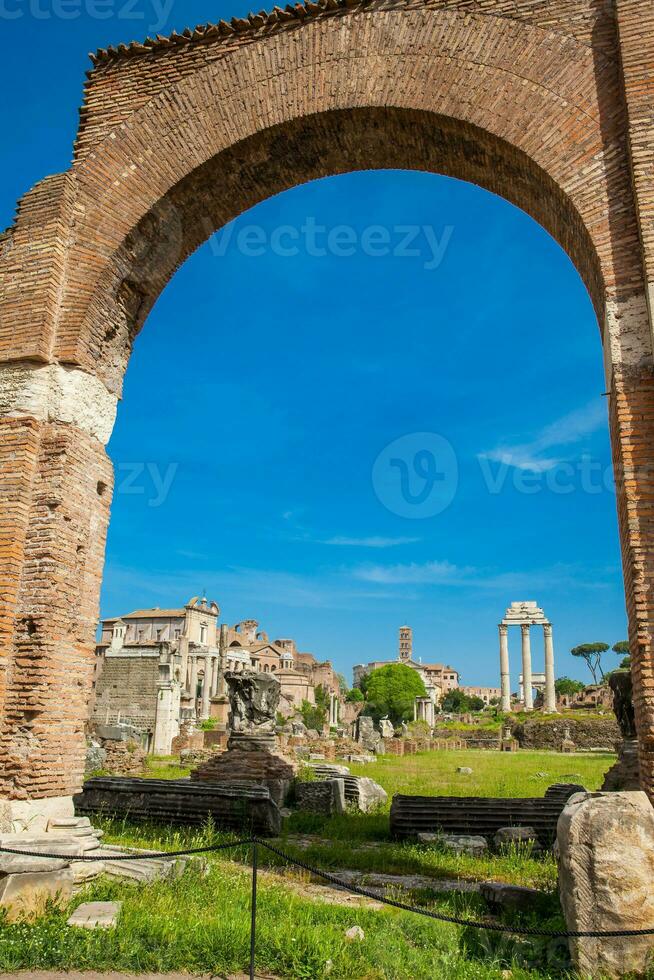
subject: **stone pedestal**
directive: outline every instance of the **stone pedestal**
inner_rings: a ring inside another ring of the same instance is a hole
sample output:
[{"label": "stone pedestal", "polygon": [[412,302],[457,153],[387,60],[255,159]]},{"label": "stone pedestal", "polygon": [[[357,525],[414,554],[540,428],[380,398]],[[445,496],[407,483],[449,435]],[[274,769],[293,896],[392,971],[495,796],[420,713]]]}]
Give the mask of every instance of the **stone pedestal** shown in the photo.
[{"label": "stone pedestal", "polygon": [[518,750],[519,744],[517,740],[513,737],[510,726],[506,726],[503,730],[502,737],[500,743],[500,750],[504,752],[513,752]]},{"label": "stone pedestal", "polygon": [[232,733],[228,743],[228,751],[214,756],[191,773],[192,780],[218,783],[240,781],[266,786],[269,790],[271,797],[278,806],[283,806],[297,772],[297,766],[293,761],[275,752],[276,744],[275,736],[266,733],[256,736]]},{"label": "stone pedestal", "polygon": [[210,708],[210,717],[216,720],[217,723],[221,726],[226,726],[228,721],[229,711],[229,701],[227,697],[219,695],[211,699]]},{"label": "stone pedestal", "polygon": [[563,739],[561,743],[560,750],[563,753],[573,753],[576,749],[576,743],[572,740],[569,727],[566,727]]},{"label": "stone pedestal", "polygon": [[[654,928],[654,809],[643,792],[617,792],[613,793],[579,793],[571,797],[559,818],[557,833],[560,897],[569,931],[616,931]],[[582,976],[615,978],[634,973],[640,976],[654,961],[654,936],[620,938],[585,938],[569,940],[574,967]]]},{"label": "stone pedestal", "polygon": [[638,740],[633,738],[624,740],[616,745],[616,750],[618,754],[618,760],[606,774],[601,789],[605,791],[637,791],[640,787],[640,770],[638,754]]}]

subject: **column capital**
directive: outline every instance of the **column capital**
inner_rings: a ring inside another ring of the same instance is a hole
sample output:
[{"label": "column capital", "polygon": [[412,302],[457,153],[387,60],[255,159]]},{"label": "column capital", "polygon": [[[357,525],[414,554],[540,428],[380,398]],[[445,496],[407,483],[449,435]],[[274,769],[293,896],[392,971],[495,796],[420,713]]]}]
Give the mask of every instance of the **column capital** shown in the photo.
[{"label": "column capital", "polygon": [[500,623],[498,626],[499,632],[502,635],[506,635],[508,632],[508,624],[504,623]]},{"label": "column capital", "polygon": [[521,630],[523,634],[528,634],[530,629],[531,624],[527,623],[521,623],[520,626],[521,626]]},{"label": "column capital", "polygon": [[543,630],[545,635],[547,635],[551,636],[552,632],[552,624],[548,622],[543,624]]}]

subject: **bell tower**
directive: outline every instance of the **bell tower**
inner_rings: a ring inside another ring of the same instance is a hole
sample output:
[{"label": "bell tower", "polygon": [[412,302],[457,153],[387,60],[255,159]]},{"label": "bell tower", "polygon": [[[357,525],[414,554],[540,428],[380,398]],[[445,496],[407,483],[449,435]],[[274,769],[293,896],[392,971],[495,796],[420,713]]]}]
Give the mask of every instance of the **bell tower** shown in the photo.
[{"label": "bell tower", "polygon": [[399,628],[399,640],[398,659],[402,662],[409,662],[412,658],[412,628],[406,625]]}]

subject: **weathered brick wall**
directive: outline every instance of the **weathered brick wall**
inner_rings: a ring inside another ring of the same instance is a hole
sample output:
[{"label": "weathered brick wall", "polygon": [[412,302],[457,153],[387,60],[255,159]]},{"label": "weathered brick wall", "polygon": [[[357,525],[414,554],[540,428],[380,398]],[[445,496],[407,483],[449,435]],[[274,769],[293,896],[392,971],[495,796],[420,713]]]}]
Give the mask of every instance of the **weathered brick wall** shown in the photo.
[{"label": "weathered brick wall", "polygon": [[[410,167],[441,172],[480,184],[521,206],[553,234],[574,260],[592,296],[604,339],[623,557],[644,783],[654,793],[653,549],[652,478],[654,383],[650,310],[654,195],[651,183],[653,8],[636,0],[435,0],[393,3],[322,0],[316,3],[102,54],[89,78],[72,169],[39,183],[20,203],[17,221],[0,239],[0,415],[9,437],[0,453],[0,570],[0,709],[0,795],[66,795],[80,786],[84,752],[82,729],[93,665],[93,641],[112,475],[103,449],[132,342],[162,288],[179,265],[210,233],[243,210],[278,191],[315,177],[361,168]],[[37,364],[65,365],[74,377],[52,374],[33,386],[29,378]],[[58,392],[70,384],[83,395],[83,412]],[[7,371],[18,362],[25,377]]]},{"label": "weathered brick wall", "polygon": [[156,714],[159,671],[159,654],[141,657],[113,655],[106,657],[103,669],[98,681],[92,717],[92,721],[101,724],[114,724],[120,721],[142,730],[154,730]]}]

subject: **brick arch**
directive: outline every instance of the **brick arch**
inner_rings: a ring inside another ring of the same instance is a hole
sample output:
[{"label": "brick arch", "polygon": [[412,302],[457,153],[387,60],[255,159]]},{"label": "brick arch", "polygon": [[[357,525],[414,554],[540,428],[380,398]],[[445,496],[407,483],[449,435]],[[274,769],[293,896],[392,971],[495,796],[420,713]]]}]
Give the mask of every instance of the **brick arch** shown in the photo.
[{"label": "brick arch", "polygon": [[654,793],[654,598],[653,483],[645,464],[654,450],[654,377],[648,292],[654,295],[654,197],[647,156],[653,137],[647,93],[654,27],[636,0],[615,0],[615,6],[590,0],[414,0],[407,4],[384,0],[307,0],[307,4],[97,53],[89,76],[71,170],[41,182],[20,202],[17,223],[0,238],[0,411],[6,437],[0,451],[0,710],[0,793],[10,798],[65,797],[79,785],[83,750],[82,729],[92,674],[93,640],[111,488],[111,469],[104,451],[133,338],[170,275],[211,232],[255,202],[305,180],[347,170],[393,166],[432,170],[480,183],[525,209],[553,234],[575,262],[595,304],[604,346],[644,786]]},{"label": "brick arch", "polygon": [[[502,17],[423,7],[408,11],[376,10],[313,23],[246,44],[220,58],[201,60],[162,91],[153,90],[150,98],[106,132],[95,117],[105,115],[106,90],[114,95],[118,69],[111,63],[89,83],[73,175],[83,218],[76,227],[67,286],[71,301],[58,325],[55,350],[59,358],[96,369],[108,327],[113,341],[111,388],[120,386],[114,367],[124,365],[130,337],[156,295],[158,283],[134,297],[129,266],[140,261],[139,242],[167,229],[174,240],[156,279],[164,278],[163,266],[177,248],[175,268],[199,242],[195,229],[187,229],[192,211],[183,193],[205,169],[217,183],[213,194],[203,194],[212,231],[256,201],[317,175],[389,165],[432,169],[479,182],[523,207],[555,235],[577,264],[603,320],[605,290],[638,289],[638,264],[633,262],[637,236],[635,221],[621,223],[619,240],[612,227],[611,205],[630,194],[624,130],[624,108],[617,96],[619,79],[614,62],[576,39]],[[426,112],[447,121],[453,151],[435,146],[440,122],[430,138]],[[277,153],[277,172],[263,176],[253,171],[268,149]],[[604,71],[604,87],[596,87],[597,71]],[[411,131],[418,116],[422,140]],[[296,141],[284,157],[284,139]],[[131,323],[134,305],[142,313]],[[299,140],[305,152],[296,157]]]}]

